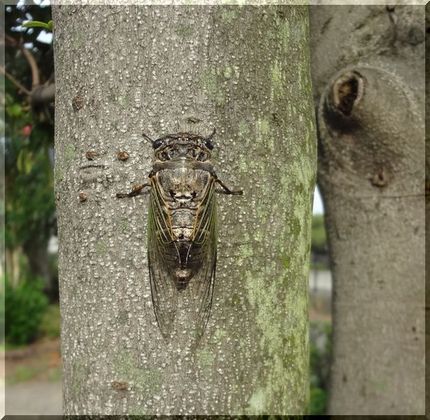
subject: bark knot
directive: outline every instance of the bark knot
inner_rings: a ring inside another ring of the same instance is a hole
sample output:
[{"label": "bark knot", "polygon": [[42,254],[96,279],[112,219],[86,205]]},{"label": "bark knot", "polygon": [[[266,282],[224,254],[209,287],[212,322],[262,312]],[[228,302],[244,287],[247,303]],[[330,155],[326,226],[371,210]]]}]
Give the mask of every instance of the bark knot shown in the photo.
[{"label": "bark knot", "polygon": [[377,172],[370,177],[370,181],[373,186],[381,188],[386,186],[388,183],[390,178],[388,173],[385,168],[381,167],[381,168],[377,170]]},{"label": "bark knot", "polygon": [[76,112],[83,108],[84,104],[84,99],[81,95],[77,94],[72,100],[72,106],[74,111]]},{"label": "bark knot", "polygon": [[112,381],[111,384],[111,388],[117,391],[128,391],[129,387],[129,385],[127,382],[121,381]]},{"label": "bark knot", "polygon": [[362,75],[355,71],[348,72],[340,76],[334,83],[332,89],[331,101],[334,108],[344,115],[348,117],[352,114],[354,108],[362,98],[364,94],[364,79]]}]

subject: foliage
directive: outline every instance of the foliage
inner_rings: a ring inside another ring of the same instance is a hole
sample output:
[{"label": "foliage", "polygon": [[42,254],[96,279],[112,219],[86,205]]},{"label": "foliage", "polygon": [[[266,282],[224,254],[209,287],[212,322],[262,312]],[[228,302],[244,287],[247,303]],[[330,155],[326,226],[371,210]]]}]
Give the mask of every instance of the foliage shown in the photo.
[{"label": "foliage", "polygon": [[23,365],[25,366],[18,366],[15,370],[13,376],[9,375],[8,374],[7,381],[7,385],[11,385],[22,382],[26,382],[32,379],[40,373],[40,371],[41,367],[30,367]]},{"label": "foliage", "polygon": [[56,338],[60,336],[60,310],[59,305],[55,304],[51,304],[53,305],[49,305],[47,309],[43,315],[39,328],[39,332],[41,336],[46,337],[52,338]]},{"label": "foliage", "polygon": [[31,134],[27,137],[23,129],[33,123],[30,111],[20,104],[9,89],[10,83],[6,83],[6,117],[7,121],[6,130],[5,156],[6,176],[6,191],[7,201],[5,206],[6,218],[5,216],[6,230],[5,240],[7,248],[14,248],[29,240],[38,240],[47,239],[53,230],[55,206],[53,191],[53,179],[52,166],[49,156],[52,139],[52,132],[45,127],[37,125],[31,129]]},{"label": "foliage", "polygon": [[[5,7],[5,93],[5,137],[4,141],[5,161],[5,194],[7,198],[5,205],[5,246],[13,252],[25,252],[31,268],[35,270],[38,265],[33,262],[42,255],[31,255],[34,249],[44,249],[51,235],[55,233],[56,227],[55,205],[53,189],[53,103],[37,103],[32,101],[31,93],[37,80],[41,86],[53,79],[54,70],[52,45],[39,41],[40,32],[49,30],[51,13],[50,7],[36,6],[27,1]],[[36,22],[48,22],[46,29]],[[23,22],[30,20],[27,24],[25,29]]]},{"label": "foliage", "polygon": [[4,280],[5,288],[5,333],[6,341],[15,344],[23,344],[28,343],[35,339],[38,334],[40,322],[48,305],[48,301],[42,290],[42,281],[39,279],[30,279],[27,277],[20,282],[18,286],[12,287],[6,277]]},{"label": "foliage", "polygon": [[313,215],[312,222],[312,251],[319,253],[325,253],[327,250],[327,243],[325,227],[324,222],[324,215]]},{"label": "foliage", "polygon": [[325,270],[329,269],[328,251],[326,234],[324,220],[324,215],[313,215],[312,222],[312,228],[311,261],[311,265],[312,269],[317,270]]},{"label": "foliage", "polygon": [[[39,37],[40,33],[47,30],[44,28],[24,28],[22,24],[30,25],[29,18],[32,22],[36,21],[49,23],[51,19],[51,7],[35,5],[28,1],[20,1],[19,4],[6,6],[4,15],[5,19],[5,31],[6,39],[5,58],[6,70],[16,78],[21,84],[30,89],[32,82],[32,73],[28,62],[21,50],[22,45],[29,50],[33,56],[38,68],[41,81],[39,82],[44,83],[52,77],[54,71],[53,54],[52,44],[41,42]],[[26,98],[21,93],[21,100]]]},{"label": "foliage", "polygon": [[34,21],[28,21],[23,23],[22,26],[26,28],[41,28],[51,32],[53,31],[53,21],[51,20],[50,19],[47,23],[33,20]]},{"label": "foliage", "polygon": [[327,406],[329,370],[331,359],[331,323],[326,321],[313,321],[310,325],[310,367],[311,373],[309,414],[325,414]]}]

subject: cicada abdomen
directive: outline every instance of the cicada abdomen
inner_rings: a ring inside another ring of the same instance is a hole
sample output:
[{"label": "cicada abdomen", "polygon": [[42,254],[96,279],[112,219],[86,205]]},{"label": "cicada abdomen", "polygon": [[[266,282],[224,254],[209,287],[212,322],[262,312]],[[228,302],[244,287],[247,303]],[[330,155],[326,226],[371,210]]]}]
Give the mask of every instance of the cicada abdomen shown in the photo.
[{"label": "cicada abdomen", "polygon": [[[156,319],[163,336],[168,338],[174,328],[180,310],[186,309],[181,321],[194,331],[195,336],[200,337],[204,331],[210,314],[214,286],[217,250],[216,209],[215,191],[227,194],[242,194],[242,191],[233,191],[226,187],[217,177],[210,159],[213,147],[212,136],[206,137],[188,133],[169,134],[152,142],[155,153],[155,160],[152,171],[149,175],[150,182],[136,187],[128,194],[117,194],[118,197],[135,196],[146,186],[150,186],[151,190],[148,220],[148,257],[152,300]],[[223,189],[216,189],[216,184],[220,185]]]}]

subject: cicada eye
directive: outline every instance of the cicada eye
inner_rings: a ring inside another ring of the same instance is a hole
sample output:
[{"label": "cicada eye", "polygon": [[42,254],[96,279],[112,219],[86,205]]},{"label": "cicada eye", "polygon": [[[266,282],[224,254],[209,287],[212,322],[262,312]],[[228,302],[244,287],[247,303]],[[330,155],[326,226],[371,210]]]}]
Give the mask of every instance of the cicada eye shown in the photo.
[{"label": "cicada eye", "polygon": [[153,141],[153,148],[156,149],[160,147],[163,143],[164,142],[160,139],[156,139],[158,140]]},{"label": "cicada eye", "polygon": [[205,142],[206,147],[210,150],[212,150],[214,147],[214,145],[211,139],[207,139]]}]

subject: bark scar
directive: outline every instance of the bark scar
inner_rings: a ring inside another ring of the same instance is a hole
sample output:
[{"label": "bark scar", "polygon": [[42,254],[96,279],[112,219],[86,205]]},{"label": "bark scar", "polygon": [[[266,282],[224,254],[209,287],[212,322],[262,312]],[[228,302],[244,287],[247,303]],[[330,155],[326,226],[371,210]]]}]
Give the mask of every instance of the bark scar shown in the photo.
[{"label": "bark scar", "polygon": [[128,391],[128,386],[130,385],[126,382],[122,381],[112,381],[111,384],[112,389],[116,390],[117,391]]},{"label": "bark scar", "polygon": [[83,182],[86,183],[94,182],[98,179],[97,178],[105,176],[108,165],[107,165],[103,163],[95,164],[97,163],[90,163],[82,165],[79,168],[80,176]]},{"label": "bark scar", "polygon": [[340,76],[334,83],[332,92],[333,96],[333,104],[337,110],[346,116],[351,116],[353,109],[361,100],[364,94],[364,80],[362,75],[356,71],[352,71]]},{"label": "bark scar", "polygon": [[390,178],[385,168],[381,167],[374,175],[370,177],[370,181],[373,186],[381,188],[386,186],[388,183]]}]

